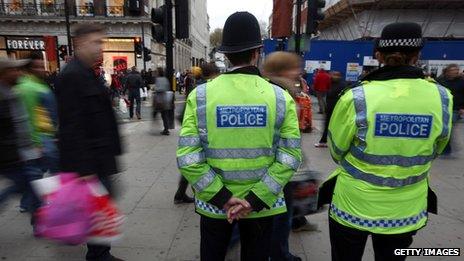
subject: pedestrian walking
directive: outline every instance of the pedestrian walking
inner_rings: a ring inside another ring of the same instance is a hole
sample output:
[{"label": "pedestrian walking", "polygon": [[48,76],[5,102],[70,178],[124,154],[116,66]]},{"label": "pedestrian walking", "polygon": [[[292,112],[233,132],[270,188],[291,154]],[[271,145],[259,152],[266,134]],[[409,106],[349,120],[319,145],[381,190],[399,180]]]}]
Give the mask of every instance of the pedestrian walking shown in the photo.
[{"label": "pedestrian walking", "polygon": [[185,93],[187,97],[190,93],[195,87],[195,81],[192,73],[189,69],[184,79],[184,83]]},{"label": "pedestrian walking", "polygon": [[[55,98],[54,94],[46,82],[46,74],[42,52],[32,52],[29,56],[29,62],[23,69],[25,74],[18,80],[18,84],[15,87],[26,109],[28,116],[28,120],[31,132],[31,138],[37,150],[41,151],[41,159],[29,168],[27,180],[31,182],[42,178],[45,171],[55,173],[59,171],[58,152],[56,145],[57,111]],[[33,213],[39,206],[39,200],[32,190],[26,190],[21,199],[20,206],[20,211]]]},{"label": "pedestrian walking", "polygon": [[393,250],[409,248],[413,241],[413,235],[427,224],[428,212],[437,213],[437,197],[429,187],[428,175],[432,160],[443,151],[449,138],[453,104],[452,97],[447,89],[437,84],[425,80],[422,70],[414,66],[419,58],[419,53],[424,44],[420,25],[413,23],[393,23],[385,27],[377,44],[376,57],[384,66],[367,75],[362,84],[346,92],[337,103],[329,124],[329,146],[332,157],[339,166],[329,177],[320,189],[319,204],[330,203],[329,216],[329,224],[332,260],[362,260],[367,237],[371,235],[376,260],[405,260],[406,256],[396,256]]},{"label": "pedestrian walking", "polygon": [[326,112],[324,125],[324,129],[323,133],[319,142],[315,144],[315,147],[320,148],[326,148],[327,144],[328,128],[330,119],[336,104],[341,94],[347,87],[347,85],[343,78],[341,73],[337,71],[333,71],[330,73],[331,79],[331,88],[328,90],[326,98]]},{"label": "pedestrian walking", "polygon": [[[74,58],[62,71],[58,76],[56,83],[59,118],[59,147],[61,155],[61,171],[78,173],[83,176],[96,175],[112,196],[114,196],[110,180],[110,176],[118,172],[116,156],[121,154],[121,143],[116,119],[111,104],[110,98],[105,90],[105,87],[93,72],[92,66],[102,54],[104,31],[102,27],[93,24],[77,25],[74,34]],[[111,246],[103,245],[88,244],[86,259],[94,261],[121,260],[110,255]]]},{"label": "pedestrian walking", "polygon": [[144,82],[139,72],[138,73],[135,66],[131,68],[131,72],[127,75],[125,83],[125,89],[124,93],[128,92],[129,104],[129,118],[132,119],[134,115],[134,108],[135,106],[136,115],[137,119],[141,120],[141,96],[140,91],[143,87]]},{"label": "pedestrian walking", "polygon": [[[5,58],[0,58],[0,127],[0,156],[0,176],[6,178],[12,183],[0,191],[0,208],[12,193],[23,193],[26,191],[33,192],[27,178],[34,177],[37,172],[37,166],[41,155],[39,149],[36,147],[31,138],[31,126],[29,125],[27,112],[14,86],[22,74],[20,68],[28,63],[28,60],[12,60]],[[33,193],[31,197],[30,207],[37,207],[38,201]]]},{"label": "pedestrian walking", "polygon": [[155,88],[153,102],[153,119],[155,119],[158,112],[161,114],[164,130],[160,133],[163,135],[170,135],[169,128],[169,111],[173,110],[174,94],[172,90],[168,79],[165,74],[165,70],[162,68],[157,68],[157,75],[155,83]]},{"label": "pedestrian walking", "polygon": [[234,225],[238,224],[240,232],[242,260],[269,260],[274,216],[286,212],[285,200],[282,190],[300,164],[301,157],[300,140],[295,104],[291,96],[281,88],[268,82],[262,78],[256,66],[262,45],[258,20],[249,12],[237,12],[228,17],[225,23],[222,41],[219,51],[224,53],[233,66],[231,71],[197,87],[188,97],[177,153],[178,166],[182,174],[194,188],[196,212],[200,214],[201,260],[224,260]]},{"label": "pedestrian walking", "polygon": [[[453,97],[453,113],[452,117],[453,125],[462,117],[464,117],[464,78],[460,74],[460,67],[456,64],[451,64],[444,68],[442,76],[438,81],[440,84],[449,89]],[[444,154],[446,155],[450,155],[452,151],[453,137],[456,133],[452,132],[450,140],[445,149]]]},{"label": "pedestrian walking", "polygon": [[[308,96],[303,90],[300,81],[302,70],[303,61],[298,55],[288,52],[278,51],[267,56],[263,64],[263,75],[271,80],[271,82],[286,90],[292,97],[296,101],[298,97]],[[292,186],[289,182],[283,189],[285,201],[287,208],[287,212],[274,217],[274,222],[272,238],[271,256],[271,260],[287,261],[302,260],[301,258],[290,253],[288,240],[292,226],[293,210],[293,191]]]},{"label": "pedestrian walking", "polygon": [[319,109],[318,114],[322,114],[326,112],[326,95],[329,89],[330,89],[330,85],[331,81],[330,76],[322,67],[321,69],[319,69],[315,75],[314,80],[314,87],[318,101],[319,105]]}]

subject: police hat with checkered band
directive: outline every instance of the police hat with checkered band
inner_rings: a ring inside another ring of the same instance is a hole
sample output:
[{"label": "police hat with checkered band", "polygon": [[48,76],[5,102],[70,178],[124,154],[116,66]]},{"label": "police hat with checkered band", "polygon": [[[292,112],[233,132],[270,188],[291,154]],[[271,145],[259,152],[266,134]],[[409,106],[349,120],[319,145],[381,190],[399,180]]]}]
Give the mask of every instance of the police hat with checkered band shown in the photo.
[{"label": "police hat with checkered band", "polygon": [[418,51],[422,49],[424,45],[424,40],[422,36],[422,29],[420,25],[416,23],[406,22],[404,23],[393,23],[386,26],[384,28],[382,31],[381,36],[376,43],[376,47],[377,51],[384,52],[407,52]]}]

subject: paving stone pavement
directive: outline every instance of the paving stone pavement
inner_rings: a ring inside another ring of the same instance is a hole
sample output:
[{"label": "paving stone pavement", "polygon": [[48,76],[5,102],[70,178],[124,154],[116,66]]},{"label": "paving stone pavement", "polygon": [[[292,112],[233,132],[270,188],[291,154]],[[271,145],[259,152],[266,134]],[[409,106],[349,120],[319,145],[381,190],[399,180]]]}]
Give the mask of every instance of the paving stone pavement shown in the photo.
[{"label": "paving stone pavement", "polygon": [[[113,178],[119,195],[117,199],[118,205],[127,218],[124,231],[124,238],[112,246],[112,254],[126,260],[142,261],[147,260],[199,260],[199,217],[194,212],[193,205],[173,205],[173,199],[179,176],[176,165],[175,152],[178,134],[178,128],[169,136],[160,136],[161,124],[159,120],[154,123],[149,120],[127,122],[121,125],[126,151],[121,158],[122,172]],[[435,161],[431,174],[431,186],[439,195],[439,215],[431,215],[427,227],[418,232],[412,247],[464,247],[464,209],[462,204],[464,200],[463,154],[461,150],[454,158],[440,158]],[[18,198],[12,198],[0,214],[0,260],[29,260],[33,261],[74,260],[84,260],[85,246],[64,246],[48,241],[33,238],[27,214],[18,213]],[[330,247],[328,235],[327,212],[307,216],[310,221],[319,225],[319,231],[292,233],[290,240],[291,251],[305,260],[330,260]],[[312,145],[319,140],[320,132],[317,130],[312,133],[303,135],[303,148],[309,156],[312,167],[326,176],[335,168],[326,149],[317,149]],[[363,260],[373,260],[373,250],[369,241]],[[314,123],[319,130],[322,125],[322,117],[316,113]],[[228,260],[238,260],[238,253],[236,250],[228,255]],[[434,257],[426,260],[460,260],[452,257],[439,258]],[[456,142],[463,148],[464,134]],[[458,129],[462,135],[464,129],[464,124],[459,124]],[[424,260],[424,257],[407,259],[410,260]]]}]

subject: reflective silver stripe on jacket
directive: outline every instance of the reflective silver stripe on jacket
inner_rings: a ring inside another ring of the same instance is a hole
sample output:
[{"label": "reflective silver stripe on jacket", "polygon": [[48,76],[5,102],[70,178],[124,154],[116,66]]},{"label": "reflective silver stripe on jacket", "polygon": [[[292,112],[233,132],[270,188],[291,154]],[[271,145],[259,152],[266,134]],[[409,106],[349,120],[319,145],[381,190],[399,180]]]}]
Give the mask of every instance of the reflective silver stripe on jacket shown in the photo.
[{"label": "reflective silver stripe on jacket", "polygon": [[420,213],[414,216],[404,218],[400,219],[366,219],[355,216],[344,211],[339,209],[332,203],[330,207],[330,211],[338,217],[350,223],[364,227],[369,228],[378,228],[376,227],[385,228],[396,228],[408,226],[417,224],[419,221],[428,216],[428,214],[426,210],[421,211]]},{"label": "reflective silver stripe on jacket", "polygon": [[180,168],[194,164],[202,163],[206,161],[206,160],[205,156],[203,152],[194,152],[196,153],[191,153],[181,156],[177,157],[177,160],[178,168]]},{"label": "reflective silver stripe on jacket", "polygon": [[196,147],[201,145],[200,138],[199,136],[181,136],[180,138],[179,136],[178,146],[180,147],[185,146]]},{"label": "reflective silver stripe on jacket", "polygon": [[414,184],[419,182],[427,178],[428,171],[421,174],[417,176],[412,176],[402,179],[398,179],[391,177],[381,177],[374,174],[364,172],[358,169],[347,161],[342,159],[341,165],[347,172],[349,174],[353,177],[360,180],[367,182],[371,184],[379,186],[396,187],[402,187]]},{"label": "reflective silver stripe on jacket", "polygon": [[450,116],[448,106],[449,108],[449,96],[448,96],[446,88],[438,84],[435,86],[437,86],[441,99],[442,115],[442,119],[443,127],[442,132],[440,136],[442,138],[446,138],[449,133],[449,122]]},{"label": "reflective silver stripe on jacket", "polygon": [[238,148],[222,149],[218,149],[208,148],[206,151],[206,158],[225,159],[252,159],[265,156],[274,156],[273,148]]},{"label": "reflective silver stripe on jacket", "polygon": [[272,178],[269,174],[265,174],[262,179],[262,181],[269,189],[273,194],[278,195],[282,190],[282,185],[281,185]]},{"label": "reflective silver stripe on jacket", "polygon": [[367,120],[367,109],[365,97],[365,94],[363,86],[360,86],[353,89],[352,88],[355,109],[356,111],[356,124],[358,128],[357,135],[358,138],[360,142],[359,146],[361,150],[364,150],[366,146],[366,139],[368,127]]},{"label": "reflective silver stripe on jacket", "polygon": [[286,165],[296,171],[300,165],[301,161],[297,159],[291,155],[281,151],[277,151],[276,157],[276,161],[277,161],[285,165]]},{"label": "reflective silver stripe on jacket", "polygon": [[284,90],[280,87],[276,85],[272,84],[276,98],[276,117],[275,121],[274,130],[273,144],[274,152],[277,148],[279,139],[280,139],[280,129],[282,126],[283,122],[285,118],[286,110],[286,102],[284,94]]},{"label": "reflective silver stripe on jacket", "polygon": [[337,146],[334,141],[332,137],[332,135],[330,131],[328,131],[328,137],[330,141],[331,139],[331,145],[332,149],[335,153],[336,154],[339,156],[343,156],[345,153],[346,155],[346,151],[343,150],[338,147]]},{"label": "reflective silver stripe on jacket", "polygon": [[208,146],[208,137],[207,128],[206,101],[206,83],[201,85],[200,85],[196,88],[197,100],[197,115],[198,127],[199,135],[201,142],[201,144],[205,150]]},{"label": "reflective silver stripe on jacket", "polygon": [[299,138],[280,138],[279,141],[278,145],[279,147],[292,148],[300,148],[301,146],[301,139]]},{"label": "reflective silver stripe on jacket", "polygon": [[196,192],[201,192],[213,182],[216,174],[215,173],[211,168],[207,173],[202,176],[197,182],[192,185]]},{"label": "reflective silver stripe on jacket", "polygon": [[214,170],[217,174],[221,176],[226,180],[247,180],[260,179],[267,173],[268,169],[269,168],[264,168],[252,170],[245,170],[229,171],[225,171],[218,169],[214,168]]},{"label": "reflective silver stripe on jacket", "polygon": [[356,158],[368,163],[376,165],[395,165],[403,167],[409,167],[417,165],[424,165],[432,161],[436,157],[435,153],[431,155],[421,156],[414,156],[410,157],[397,155],[379,155],[369,154],[360,150],[360,148],[355,146],[351,146],[350,153]]}]

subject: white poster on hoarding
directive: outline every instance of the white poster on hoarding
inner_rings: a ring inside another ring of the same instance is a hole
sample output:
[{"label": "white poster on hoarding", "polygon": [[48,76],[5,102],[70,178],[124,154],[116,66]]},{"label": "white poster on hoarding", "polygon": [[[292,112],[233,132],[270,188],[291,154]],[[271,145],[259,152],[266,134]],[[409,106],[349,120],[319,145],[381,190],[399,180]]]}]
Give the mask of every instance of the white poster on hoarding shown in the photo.
[{"label": "white poster on hoarding", "polygon": [[379,63],[377,59],[375,59],[371,56],[364,56],[363,61],[363,66],[379,66]]},{"label": "white poster on hoarding", "polygon": [[331,61],[327,61],[311,60],[306,60],[305,64],[305,68],[306,72],[311,74],[314,73],[314,70],[318,69],[322,69],[321,68],[327,71],[331,70]]},{"label": "white poster on hoarding", "polygon": [[360,68],[359,63],[347,63],[346,72],[346,81],[353,82],[358,80],[360,73]]},{"label": "white poster on hoarding", "polygon": [[456,64],[460,67],[460,71],[464,71],[464,60],[425,60],[421,61],[425,64],[425,68],[428,73],[435,77],[439,77],[442,73],[443,69],[450,64]]}]

